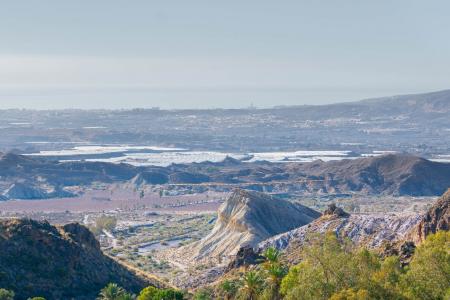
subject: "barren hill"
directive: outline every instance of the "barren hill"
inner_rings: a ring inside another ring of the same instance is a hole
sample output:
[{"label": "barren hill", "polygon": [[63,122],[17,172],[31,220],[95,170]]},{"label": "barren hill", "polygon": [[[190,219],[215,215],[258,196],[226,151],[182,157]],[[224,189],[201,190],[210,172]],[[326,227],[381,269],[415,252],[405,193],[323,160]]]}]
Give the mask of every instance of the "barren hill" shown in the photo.
[{"label": "barren hill", "polygon": [[323,179],[322,188],[326,190],[353,191],[359,191],[371,194],[385,194],[418,196],[425,195],[441,195],[450,185],[450,164],[434,162],[415,156],[403,154],[388,154],[388,155],[350,160],[331,161],[329,162],[318,161],[304,164],[293,164],[288,167],[288,172],[296,174],[307,174],[318,178]]},{"label": "barren hill", "polygon": [[254,246],[259,242],[272,236],[309,223],[321,215],[320,213],[301,205],[292,203],[288,201],[274,198],[268,195],[256,192],[236,189],[230,196],[221,206],[218,211],[218,219],[213,229],[210,234],[195,244],[186,246],[181,251],[185,251],[191,253],[193,258],[198,259],[213,257],[225,257],[235,254],[242,246]]},{"label": "barren hill", "polygon": [[40,222],[27,219],[0,220],[0,287],[12,290],[16,293],[16,299],[25,299],[35,296],[42,296],[48,299],[94,299],[100,289],[110,282],[115,282],[135,292],[147,285],[152,284],[145,279],[139,277],[101,252],[99,243],[88,229],[78,224],[69,224],[59,227],[53,226],[46,222]]}]

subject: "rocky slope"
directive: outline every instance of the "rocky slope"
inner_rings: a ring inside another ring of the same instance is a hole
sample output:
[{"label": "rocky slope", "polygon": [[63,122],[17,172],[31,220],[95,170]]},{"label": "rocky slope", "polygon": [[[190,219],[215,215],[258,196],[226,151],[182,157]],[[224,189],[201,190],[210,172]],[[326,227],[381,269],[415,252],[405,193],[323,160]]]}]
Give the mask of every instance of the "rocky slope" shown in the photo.
[{"label": "rocky slope", "polygon": [[310,235],[319,233],[322,234],[330,231],[335,232],[340,238],[348,238],[357,245],[360,245],[368,248],[375,249],[382,247],[386,243],[394,243],[404,239],[411,229],[415,227],[421,220],[421,215],[404,215],[400,216],[392,215],[355,215],[345,216],[334,214],[326,214],[312,223],[271,238],[262,242],[257,246],[258,252],[268,247],[272,246],[283,251],[285,255],[291,263],[297,263],[297,254]]},{"label": "rocky slope", "polygon": [[[230,260],[241,248],[254,247],[260,242],[272,236],[306,224],[319,217],[320,213],[304,206],[270,196],[271,195],[236,188],[218,210],[218,218],[212,231],[205,237],[198,241],[176,249],[168,249],[153,254],[158,259],[167,261],[179,269],[178,274],[169,280],[176,285],[182,287],[196,287],[215,280],[224,272]],[[194,271],[200,267],[199,272]]]},{"label": "rocky slope", "polygon": [[259,243],[255,248],[256,254],[269,247],[274,247],[282,251],[287,259],[292,263],[298,262],[298,258],[297,254],[304,243],[311,234],[323,233],[331,231],[341,238],[348,238],[357,245],[360,245],[370,249],[376,249],[381,251],[385,251],[385,247],[395,247],[399,250],[406,245],[412,245],[417,244],[424,240],[429,234],[435,233],[440,230],[449,230],[450,218],[450,189],[424,214],[382,215],[350,215],[346,213],[341,209],[335,206],[331,206],[322,216],[309,224],[275,236]]},{"label": "rocky slope", "polygon": [[16,299],[26,299],[33,296],[42,296],[48,299],[94,299],[100,289],[110,282],[115,282],[135,292],[147,285],[151,284],[149,280],[139,277],[124,267],[102,253],[98,242],[87,228],[78,224],[69,224],[58,227],[53,226],[46,222],[40,222],[27,219],[0,220],[0,287],[12,290],[16,293]]},{"label": "rocky slope", "polygon": [[241,190],[234,191],[226,201],[221,206],[218,211],[218,218],[214,227],[210,234],[195,244],[186,246],[182,251],[186,251],[192,254],[193,259],[200,259],[214,257],[225,257],[236,254],[241,247],[248,246],[254,246],[259,242],[272,236],[309,223],[319,216],[319,213],[302,205],[294,204],[288,201],[274,198],[268,195],[256,192]]},{"label": "rocky slope", "polygon": [[450,230],[450,187],[428,211],[422,218],[420,222],[417,226],[411,233],[409,237],[411,239],[417,243],[419,243],[425,239],[429,234],[433,234],[440,230]]}]

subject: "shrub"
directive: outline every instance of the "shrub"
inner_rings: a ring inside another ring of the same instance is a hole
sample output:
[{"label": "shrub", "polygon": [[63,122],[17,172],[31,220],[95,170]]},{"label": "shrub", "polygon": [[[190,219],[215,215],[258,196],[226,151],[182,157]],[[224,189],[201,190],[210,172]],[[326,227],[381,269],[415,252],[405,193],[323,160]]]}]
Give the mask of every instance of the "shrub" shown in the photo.
[{"label": "shrub", "polygon": [[4,289],[0,289],[0,300],[13,300],[15,296],[15,293],[12,291]]}]

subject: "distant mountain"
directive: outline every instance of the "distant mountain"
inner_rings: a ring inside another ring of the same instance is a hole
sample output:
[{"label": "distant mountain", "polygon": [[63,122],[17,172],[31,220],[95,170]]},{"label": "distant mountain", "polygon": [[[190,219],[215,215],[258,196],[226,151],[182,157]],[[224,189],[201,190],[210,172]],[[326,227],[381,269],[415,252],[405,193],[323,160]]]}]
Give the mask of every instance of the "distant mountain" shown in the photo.
[{"label": "distant mountain", "polygon": [[288,166],[288,171],[295,174],[302,173],[317,177],[323,179],[322,187],[326,190],[353,191],[361,191],[372,194],[413,195],[411,196],[432,195],[441,195],[450,185],[450,164],[434,162],[421,158],[409,155],[389,154],[388,155],[350,160],[345,160],[325,162],[320,161],[304,164]]},{"label": "distant mountain", "polygon": [[[2,131],[0,142],[0,151],[18,149],[27,153],[49,150],[62,150],[72,146],[81,145],[163,145],[171,147],[224,152],[256,152],[331,149],[359,151],[361,153],[370,153],[377,150],[407,151],[425,157],[450,153],[450,117],[450,90],[410,95],[393,96],[367,100],[325,105],[304,105],[257,109],[212,109],[158,110],[146,109],[124,110],[65,110],[43,111],[21,110],[0,110],[0,127]],[[72,155],[73,159],[108,158],[122,156],[123,152],[114,154]],[[53,158],[67,159],[67,156],[59,156],[56,152]]]},{"label": "distant mountain", "polygon": [[321,215],[318,212],[299,204],[295,204],[282,199],[278,199],[262,193],[237,189],[233,192],[221,206],[218,211],[218,218],[214,227],[210,234],[201,240],[193,244],[188,245],[180,249],[179,252],[184,254],[188,253],[189,258],[196,260],[208,259],[221,257],[226,258],[237,253],[240,248],[247,246],[253,247],[259,242],[272,236],[309,223]]},{"label": "distant mountain", "polygon": [[46,222],[41,222],[25,219],[0,220],[0,287],[15,291],[16,299],[26,299],[33,296],[42,296],[48,299],[95,299],[100,289],[111,282],[115,282],[135,292],[152,283],[146,279],[139,277],[124,267],[102,253],[98,242],[88,229],[78,224],[71,224],[55,227]]},{"label": "distant mountain", "polygon": [[61,162],[25,156],[10,153],[0,156],[0,199],[39,199],[75,196],[66,188],[73,187],[88,187],[97,182],[108,184],[113,183],[131,183],[137,186],[165,184],[191,185],[194,191],[197,187],[203,191],[207,188],[222,191],[230,191],[236,187],[265,192],[279,193],[316,194],[342,194],[351,193],[422,196],[441,195],[450,185],[450,163],[440,163],[405,154],[394,154],[372,157],[325,162],[320,160],[309,163],[287,162],[280,163],[260,162],[245,162],[228,159],[217,163],[209,162],[171,165],[167,167],[136,167],[129,165],[98,162]]},{"label": "distant mountain", "polygon": [[346,102],[324,105],[308,105],[285,107],[278,107],[282,111],[291,110],[292,113],[299,114],[298,118],[312,119],[345,118],[355,118],[368,119],[392,116],[401,116],[404,118],[411,118],[412,121],[420,121],[432,122],[436,121],[431,116],[441,119],[446,118],[450,112],[450,90],[443,90],[435,92],[392,96],[369,99],[352,102]]},{"label": "distant mountain", "polygon": [[378,109],[378,111],[388,113],[390,109],[396,111],[400,110],[408,114],[428,113],[445,114],[450,113],[450,90],[443,90],[434,92],[418,94],[401,95],[363,100],[357,103],[370,106],[373,110]]}]

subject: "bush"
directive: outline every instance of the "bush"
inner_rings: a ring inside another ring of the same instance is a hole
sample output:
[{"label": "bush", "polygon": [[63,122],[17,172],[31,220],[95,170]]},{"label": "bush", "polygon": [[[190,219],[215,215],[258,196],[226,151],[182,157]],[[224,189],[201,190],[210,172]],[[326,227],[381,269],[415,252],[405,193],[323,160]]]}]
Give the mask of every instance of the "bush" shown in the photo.
[{"label": "bush", "polygon": [[184,296],[182,292],[174,289],[160,289],[150,286],[142,290],[137,298],[137,300],[183,300]]},{"label": "bush", "polygon": [[288,275],[282,280],[281,291],[286,299],[328,299],[332,297],[336,299],[371,299],[404,299],[398,285],[402,272],[398,258],[387,258],[384,262],[376,254],[364,249],[357,249],[347,242],[340,243],[334,233],[328,233],[325,237],[315,236],[309,239],[307,245],[302,250],[302,262],[289,270]]},{"label": "bush", "polygon": [[12,291],[4,289],[0,289],[0,300],[13,300],[15,296],[15,293]]},{"label": "bush", "polygon": [[426,240],[418,247],[411,261],[408,272],[403,275],[401,284],[406,295],[413,299],[450,299],[445,297],[450,295],[450,232],[439,231],[438,233],[428,236]]},{"label": "bush", "polygon": [[109,283],[106,287],[101,290],[97,299],[98,300],[132,300],[136,298],[131,294],[127,293],[126,290],[114,283]]}]

